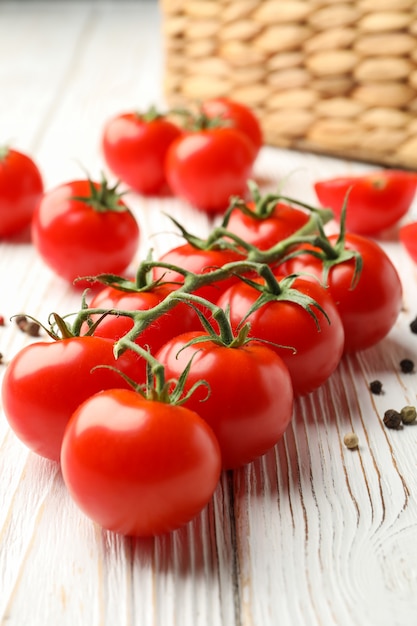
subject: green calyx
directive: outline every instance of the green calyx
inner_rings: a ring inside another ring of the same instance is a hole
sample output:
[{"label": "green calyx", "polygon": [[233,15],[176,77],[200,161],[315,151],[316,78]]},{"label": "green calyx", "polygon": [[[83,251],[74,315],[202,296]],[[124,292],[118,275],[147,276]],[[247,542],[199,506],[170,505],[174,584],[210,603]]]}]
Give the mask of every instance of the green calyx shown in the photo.
[{"label": "green calyx", "polygon": [[270,217],[273,213],[278,202],[285,202],[305,209],[312,214],[318,215],[322,221],[326,222],[333,218],[333,212],[328,209],[314,207],[308,204],[282,194],[279,190],[275,193],[261,194],[258,186],[255,181],[249,180],[247,184],[250,192],[250,201],[253,208],[249,208],[248,203],[239,197],[232,198],[229,206],[225,213],[221,224],[223,228],[227,228],[232,212],[237,210],[253,218],[261,221]]},{"label": "green calyx", "polygon": [[[237,333],[233,331],[230,320],[229,311],[225,310],[211,302],[201,297],[191,293],[183,293],[179,290],[173,293],[173,299],[186,303],[195,310],[206,333],[191,340],[187,345],[192,345],[208,341],[210,341],[218,345],[231,348],[237,348],[255,339],[248,337],[250,328],[249,324],[243,325]],[[217,330],[212,322],[208,319],[207,314],[203,313],[201,307],[209,311],[214,322],[216,322]]]},{"label": "green calyx", "polygon": [[107,180],[103,174],[101,181],[97,187],[92,180],[88,179],[90,192],[88,196],[72,196],[71,199],[82,202],[98,212],[107,212],[111,211],[118,212],[123,212],[128,211],[128,208],[122,203],[120,201],[125,192],[118,192],[119,181],[112,186],[109,185]]},{"label": "green calyx", "polygon": [[211,117],[206,114],[200,106],[196,112],[189,110],[191,109],[177,108],[171,109],[171,113],[182,119],[183,126],[186,131],[193,132],[208,130],[216,128],[232,127],[232,121],[220,116],[215,116]]},{"label": "green calyx", "polygon": [[[25,313],[23,317],[39,326],[49,337],[55,341],[72,338],[76,336],[71,327],[65,320],[65,319],[58,314],[54,312],[49,315],[48,320],[48,327],[32,316]],[[21,316],[19,315],[15,315],[10,319],[18,318]]]},{"label": "green calyx", "polygon": [[314,249],[303,250],[302,248],[289,253],[283,260],[289,259],[299,255],[310,254],[321,261],[323,269],[323,284],[328,286],[329,273],[332,268],[340,264],[353,260],[354,264],[354,270],[350,289],[354,289],[360,277],[363,265],[362,257],[358,251],[346,248],[346,214],[348,198],[350,192],[347,192],[341,212],[339,233],[335,243],[332,243],[326,234],[322,222],[317,222],[318,234],[311,242]]},{"label": "green calyx", "polygon": [[151,105],[148,110],[144,113],[137,112],[136,114],[138,119],[148,123],[151,122],[155,121],[164,117],[166,116],[163,113],[159,112],[157,108],[153,105]]},{"label": "green calyx", "polygon": [[290,275],[285,277],[278,281],[269,266],[264,266],[260,275],[263,279],[263,282],[256,281],[243,277],[240,278],[247,284],[259,292],[259,296],[247,312],[240,324],[245,324],[250,315],[267,304],[282,301],[291,302],[303,308],[313,319],[318,329],[320,329],[320,323],[315,311],[320,311],[324,316],[329,324],[330,320],[326,312],[317,301],[293,286],[294,282],[299,276],[298,274]]},{"label": "green calyx", "polygon": [[144,398],[151,401],[156,401],[178,406],[183,404],[192,396],[196,389],[202,386],[207,387],[207,397],[210,393],[210,388],[208,384],[205,380],[200,380],[193,384],[191,388],[185,393],[185,386],[191,367],[193,358],[190,360],[178,379],[166,379],[164,365],[159,361],[146,349],[134,342],[131,342],[125,347],[135,352],[146,361],[146,381],[144,385],[139,385],[133,380],[125,374],[115,368],[109,367],[115,371],[131,386],[134,391],[138,393]]}]

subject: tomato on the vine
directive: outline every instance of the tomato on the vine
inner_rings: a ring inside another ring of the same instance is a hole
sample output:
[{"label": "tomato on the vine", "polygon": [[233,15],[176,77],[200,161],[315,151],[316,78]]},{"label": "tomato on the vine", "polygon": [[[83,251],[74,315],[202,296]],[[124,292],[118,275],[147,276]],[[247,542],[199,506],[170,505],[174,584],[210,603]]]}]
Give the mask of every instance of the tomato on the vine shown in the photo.
[{"label": "tomato on the vine", "polygon": [[19,151],[4,146],[0,151],[0,237],[7,237],[19,233],[30,225],[34,211],[42,196],[43,190],[43,181],[39,168],[31,157]]},{"label": "tomato on the vine", "polygon": [[173,142],[168,149],[165,163],[167,180],[173,193],[193,206],[210,214],[214,214],[225,211],[232,196],[245,194],[247,181],[252,171],[254,156],[253,146],[248,137],[235,128],[224,126],[214,126],[195,130],[187,131]]},{"label": "tomato on the vine", "polygon": [[164,164],[167,149],[174,140],[182,134],[181,129],[164,115],[160,114],[153,107],[145,113],[133,112],[120,113],[114,116],[105,123],[102,135],[102,149],[105,161],[110,170],[122,181],[135,191],[145,195],[156,195],[166,191],[167,185]]},{"label": "tomato on the vine", "polygon": [[[328,241],[333,247],[334,255],[327,257],[327,261],[310,253],[313,252],[320,254],[320,249],[307,245],[300,246],[299,251],[305,250],[304,254],[294,256],[277,270],[286,273],[301,273],[313,274],[326,284],[339,312],[345,332],[345,352],[354,352],[368,348],[379,342],[388,334],[398,317],[402,304],[402,285],[397,270],[386,253],[379,244],[367,237],[346,232],[343,243],[343,247],[339,252],[336,243],[340,235],[334,234],[329,236]],[[357,268],[355,255],[348,255],[352,251],[360,255],[361,267]],[[329,272],[324,272],[327,263]],[[344,258],[347,251],[348,257]]]},{"label": "tomato on the vine", "polygon": [[106,273],[120,274],[127,268],[137,251],[140,232],[137,221],[114,187],[109,187],[105,181],[99,183],[84,179],[64,183],[45,193],[34,214],[32,225],[32,237],[34,245],[45,263],[58,275],[71,282],[78,278]]},{"label": "tomato on the vine", "polygon": [[252,109],[243,103],[225,97],[209,98],[203,102],[201,106],[203,112],[210,118],[219,118],[239,130],[249,138],[254,148],[254,159],[257,156],[263,144],[263,131],[259,119]]},{"label": "tomato on the vine", "polygon": [[[112,309],[127,311],[145,311],[151,309],[161,303],[169,293],[175,290],[175,286],[160,284],[144,290],[136,291],[122,291],[116,287],[108,286],[95,294],[89,304],[90,309],[107,309],[111,312],[106,315],[95,314],[90,316],[90,323],[100,320],[93,332],[94,336],[106,337],[116,342],[133,328],[133,319],[117,312],[111,313]],[[156,320],[144,329],[135,340],[138,344],[148,349],[153,354],[167,341],[176,335],[202,326],[201,325],[195,312],[191,307],[180,302],[168,311],[158,316]],[[146,376],[146,363],[144,359],[138,366],[135,376],[135,382],[145,382]],[[88,325],[84,324],[84,328],[86,331]]]},{"label": "tomato on the vine", "polygon": [[[196,274],[200,274],[209,273],[214,270],[220,268],[229,263],[243,260],[242,255],[232,249],[225,247],[199,248],[188,242],[169,250],[159,258],[158,262],[175,266]],[[233,275],[224,280],[200,287],[196,290],[196,294],[210,301],[215,303],[223,292],[238,280]],[[153,269],[153,275],[155,280],[163,280],[170,283],[180,285],[184,282],[184,275],[176,270],[156,265]]]},{"label": "tomato on the vine", "polygon": [[346,201],[346,230],[364,235],[373,235],[396,224],[408,211],[414,199],[417,187],[417,173],[399,170],[383,170],[360,176],[349,176],[317,181],[314,185],[317,196],[322,205],[330,207],[334,212],[336,219],[340,219],[343,207]]},{"label": "tomato on the vine", "polygon": [[400,227],[399,234],[400,241],[411,258],[417,264],[417,222],[411,222]]},{"label": "tomato on the vine", "polygon": [[[187,399],[184,405],[204,418],[212,428],[218,439],[222,455],[222,464],[224,469],[236,468],[252,461],[265,453],[280,440],[292,417],[293,393],[290,375],[282,359],[267,346],[253,341],[237,347],[221,345],[216,341],[208,338],[204,331],[196,331],[177,336],[165,344],[157,354],[157,358],[165,367],[167,378],[178,378],[192,358],[191,366],[185,386],[185,392],[200,380],[204,380],[210,387],[201,386]],[[202,337],[204,341],[191,344]]]},{"label": "tomato on the vine", "polygon": [[289,237],[307,223],[309,219],[309,214],[305,211],[301,210],[283,202],[275,202],[272,208],[263,214],[258,211],[255,202],[248,202],[244,210],[237,208],[231,212],[226,227],[226,229],[248,243],[262,250],[267,250],[279,242]]},{"label": "tomato on the vine", "polygon": [[73,412],[81,402],[100,390],[116,387],[124,388],[129,387],[120,374],[105,367],[92,368],[104,365],[117,369],[134,380],[140,358],[135,352],[127,351],[116,360],[113,354],[113,344],[111,340],[98,337],[84,336],[30,344],[18,352],[9,363],[5,372],[2,385],[2,399],[5,415],[12,429],[20,440],[29,448],[40,455],[53,460],[59,460],[62,440],[65,427]]},{"label": "tomato on the vine", "polygon": [[179,528],[200,513],[212,497],[219,480],[221,468],[220,450],[215,436],[207,423],[194,412],[182,406],[146,399],[132,390],[108,390],[92,396],[76,410],[69,422],[64,435],[61,457],[63,479],[73,499],[86,515],[105,529],[129,536],[151,536],[166,533]]},{"label": "tomato on the vine", "polygon": [[[241,281],[230,287],[219,299],[217,305],[224,309],[230,306],[230,320],[235,330],[245,319],[250,325],[249,336],[269,342],[268,344],[283,360],[289,369],[295,394],[306,394],[321,386],[337,368],[343,353],[344,343],[344,333],[342,323],[336,306],[327,289],[315,279],[300,277],[285,277],[277,273],[278,288],[275,292],[259,290],[257,286]],[[263,279],[254,279],[253,283],[263,287]],[[301,305],[300,300],[305,300],[306,306]],[[260,306],[254,306],[257,300]],[[263,300],[258,301],[261,295]]]}]

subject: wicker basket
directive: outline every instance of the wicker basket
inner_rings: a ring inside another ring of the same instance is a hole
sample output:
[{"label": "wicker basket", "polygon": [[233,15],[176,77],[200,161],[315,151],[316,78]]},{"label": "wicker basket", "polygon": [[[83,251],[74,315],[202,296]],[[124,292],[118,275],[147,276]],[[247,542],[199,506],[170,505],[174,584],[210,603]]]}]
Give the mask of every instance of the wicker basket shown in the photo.
[{"label": "wicker basket", "polygon": [[185,104],[211,97],[226,96],[250,105],[259,116],[264,130],[266,143],[276,146],[322,153],[417,170],[417,0],[359,0],[350,2],[341,0],[161,0],[165,54],[165,94],[169,104]]}]

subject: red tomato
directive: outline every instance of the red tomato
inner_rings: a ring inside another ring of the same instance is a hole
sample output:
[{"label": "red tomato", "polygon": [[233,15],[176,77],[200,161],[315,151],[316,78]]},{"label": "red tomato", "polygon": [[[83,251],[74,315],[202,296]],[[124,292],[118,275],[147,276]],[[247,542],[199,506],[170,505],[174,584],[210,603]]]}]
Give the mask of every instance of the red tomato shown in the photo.
[{"label": "red tomato", "polygon": [[[354,258],[331,266],[327,282],[329,291],[338,309],[345,330],[345,352],[354,352],[368,348],[376,344],[386,336],[396,321],[402,306],[402,286],[398,273],[385,251],[375,242],[366,237],[347,232],[345,239],[345,249],[358,251],[362,258],[363,267],[358,281],[352,289],[355,266]],[[323,281],[323,262],[311,254],[307,253],[295,257],[287,262],[278,270],[287,273],[296,273],[305,272],[313,274]],[[334,244],[339,236],[335,234],[329,237],[329,241]],[[302,246],[307,250],[315,249],[310,246]]]},{"label": "red tomato", "polygon": [[107,187],[105,183],[100,184],[86,180],[78,180],[63,184],[45,193],[33,216],[32,229],[33,242],[44,262],[57,274],[72,283],[78,277],[93,276],[103,273],[121,274],[134,258],[139,243],[139,227],[133,215],[117,194]]},{"label": "red tomato", "polygon": [[202,111],[210,118],[219,118],[228,122],[247,136],[253,145],[254,149],[254,159],[263,145],[263,134],[260,122],[258,118],[252,110],[244,104],[227,98],[218,97],[207,100],[202,104]]},{"label": "red tomato", "polygon": [[[192,329],[202,327],[194,310],[186,304],[179,303],[167,312],[161,315],[142,332],[136,340],[138,344],[149,349],[153,355],[163,344],[174,336]],[[148,290],[135,292],[127,292],[111,287],[106,287],[91,299],[89,308],[114,309],[130,311],[141,310],[148,310],[158,305],[176,287],[161,285]],[[117,341],[127,333],[133,326],[133,319],[117,314],[109,314],[102,318],[94,332],[94,336],[106,337]],[[135,377],[135,382],[146,382],[146,363],[144,359],[139,365]],[[102,316],[93,314],[92,321],[96,320]],[[87,330],[86,324],[82,329]]]},{"label": "red tomato", "polygon": [[232,211],[226,227],[228,231],[235,234],[248,243],[262,250],[267,250],[279,242],[285,239],[293,234],[308,222],[310,216],[307,212],[280,202],[276,204],[273,210],[265,214],[261,214],[256,211],[255,204],[251,202],[246,207],[253,212],[253,216],[238,209]]},{"label": "red tomato", "polygon": [[[342,323],[336,306],[327,290],[316,280],[299,277],[294,280],[292,287],[297,292],[311,298],[321,306],[328,316],[329,322],[319,309],[313,307],[319,327],[311,314],[299,304],[280,296],[255,310],[246,318],[251,327],[249,336],[270,342],[269,346],[282,358],[289,370],[295,394],[306,394],[321,386],[330,376],[337,367],[342,356],[344,344],[344,335]],[[232,327],[237,328],[261,293],[253,286],[241,281],[228,289],[220,298],[217,304],[224,309],[229,305]]]},{"label": "red tomato", "polygon": [[330,207],[334,212],[336,219],[340,219],[342,208],[348,192],[346,216],[346,230],[365,235],[373,235],[396,224],[407,212],[414,198],[417,186],[417,173],[413,173],[399,170],[383,170],[362,176],[335,178],[316,182],[314,186],[318,198],[322,205]]},{"label": "red tomato", "polygon": [[206,335],[202,331],[182,334],[168,342],[157,354],[157,359],[164,364],[167,378],[178,379],[188,362],[193,359],[185,387],[186,392],[201,379],[208,383],[210,392],[205,385],[198,387],[184,405],[204,418],[212,428],[220,444],[223,469],[233,469],[250,462],[265,453],[279,441],[292,418],[293,393],[290,375],[282,359],[269,348],[259,343],[252,342],[239,347],[230,347],[207,341],[186,346],[189,341]]},{"label": "red tomato", "polygon": [[0,237],[6,237],[20,232],[30,224],[34,210],[43,195],[43,181],[38,167],[30,157],[13,149],[3,148],[0,151]]},{"label": "red tomato", "polygon": [[7,366],[2,383],[2,398],[5,415],[11,427],[17,436],[25,445],[38,454],[53,460],[59,460],[62,440],[65,427],[73,412],[81,402],[99,390],[116,387],[126,388],[128,385],[118,373],[106,368],[91,369],[98,365],[109,365],[125,373],[134,379],[140,356],[128,350],[116,360],[113,355],[113,342],[99,337],[75,337],[51,342],[41,342],[30,344],[17,353]]},{"label": "red tomato", "polygon": [[197,208],[211,214],[224,211],[228,207],[231,196],[242,196],[246,191],[247,181],[250,177],[253,164],[253,146],[247,137],[237,129],[226,127],[215,127],[196,131],[186,132],[172,143],[168,150],[165,164],[168,183],[175,194]]},{"label": "red tomato", "polygon": [[[243,259],[242,255],[232,250],[225,248],[199,249],[187,242],[187,243],[172,249],[165,253],[158,261],[168,263],[187,270],[196,274],[201,274],[208,273],[213,270],[218,269],[228,263],[239,261]],[[204,286],[196,290],[195,294],[215,303],[223,292],[238,279],[231,277],[223,281]],[[179,272],[161,267],[155,266],[153,273],[154,280],[163,279],[164,281],[182,284],[184,280],[184,276]]]},{"label": "red tomato", "polygon": [[167,186],[164,169],[164,163],[167,150],[169,146],[182,132],[177,126],[151,109],[148,113],[142,114],[135,112],[129,112],[116,115],[105,124],[102,139],[102,149],[106,163],[112,172],[122,181],[137,192],[147,195],[158,194],[165,190]]},{"label": "red tomato", "polygon": [[219,481],[221,466],[219,446],[211,429],[197,414],[184,407],[145,399],[132,390],[107,390],[89,399],[76,410],[65,431],[61,457],[61,464],[64,481],[72,497],[84,513],[103,528],[125,535],[138,536],[152,536],[172,531],[183,525],[199,514],[211,498]]},{"label": "red tomato", "polygon": [[413,261],[417,263],[417,222],[414,222],[403,225],[400,229],[399,234],[400,240],[403,245]]}]

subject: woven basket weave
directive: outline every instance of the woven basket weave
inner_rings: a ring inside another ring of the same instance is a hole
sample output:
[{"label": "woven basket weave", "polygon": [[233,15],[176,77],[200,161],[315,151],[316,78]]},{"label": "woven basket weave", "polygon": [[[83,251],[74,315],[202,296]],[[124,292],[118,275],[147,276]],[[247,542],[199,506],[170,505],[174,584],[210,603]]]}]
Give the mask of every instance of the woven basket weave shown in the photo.
[{"label": "woven basket weave", "polygon": [[359,0],[350,2],[339,0],[160,0],[164,43],[165,65],[164,90],[169,105],[186,104],[211,97],[226,96],[249,105],[259,115],[267,144],[379,163],[384,165],[417,169],[417,0]]}]

